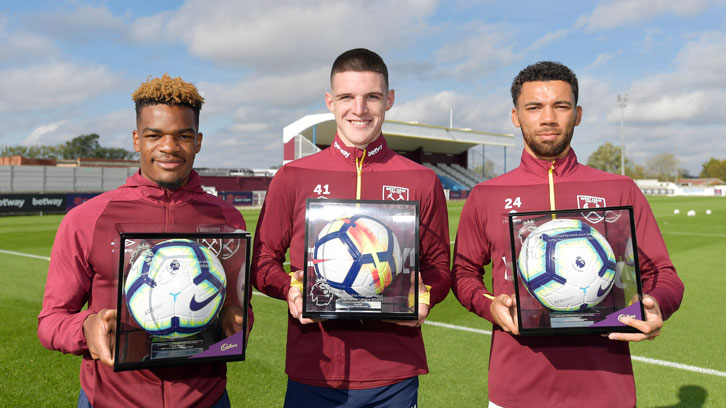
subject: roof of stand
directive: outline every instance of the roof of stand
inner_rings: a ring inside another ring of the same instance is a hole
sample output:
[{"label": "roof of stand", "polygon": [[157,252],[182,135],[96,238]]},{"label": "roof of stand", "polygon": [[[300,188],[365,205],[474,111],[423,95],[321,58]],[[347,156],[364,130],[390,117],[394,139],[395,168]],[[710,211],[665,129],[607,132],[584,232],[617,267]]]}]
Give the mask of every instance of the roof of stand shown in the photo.
[{"label": "roof of stand", "polygon": [[[480,145],[486,145],[514,147],[514,135],[479,131],[469,129],[451,128],[421,124],[414,122],[406,122],[385,120],[381,128],[390,149],[402,151],[414,151],[420,148],[428,152],[454,154],[459,154],[473,147]],[[330,145],[335,138],[336,126],[333,113],[306,115],[283,129],[283,143],[287,142],[294,137],[299,134],[317,145]]]}]

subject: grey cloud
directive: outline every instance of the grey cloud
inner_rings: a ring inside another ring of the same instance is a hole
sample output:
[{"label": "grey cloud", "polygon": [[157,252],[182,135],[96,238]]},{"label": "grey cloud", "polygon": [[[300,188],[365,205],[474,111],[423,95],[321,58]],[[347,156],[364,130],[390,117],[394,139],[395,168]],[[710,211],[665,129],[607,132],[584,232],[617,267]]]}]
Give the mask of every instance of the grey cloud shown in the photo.
[{"label": "grey cloud", "polygon": [[66,62],[49,62],[18,68],[7,69],[0,72],[0,89],[4,89],[0,96],[0,111],[19,112],[43,109],[54,109],[88,100],[113,88],[116,82],[114,77],[105,66],[95,65],[82,65]]},{"label": "grey cloud", "polygon": [[392,3],[380,1],[360,3],[318,1],[304,2],[288,1],[265,3],[261,2],[213,1],[190,0],[174,12],[145,17],[134,22],[134,32],[143,34],[143,38],[162,38],[168,41],[180,41],[186,45],[192,55],[223,65],[254,68],[269,71],[282,72],[294,69],[307,69],[323,62],[327,63],[344,50],[357,46],[363,46],[379,51],[394,48],[425,28],[424,18],[433,13],[435,2],[431,0],[410,0]]},{"label": "grey cloud", "polygon": [[664,14],[672,14],[680,16],[692,15],[702,11],[712,5],[719,7],[724,5],[724,1],[696,0],[685,1],[679,0],[662,0],[658,1],[642,0],[615,0],[601,2],[589,15],[581,16],[576,23],[576,27],[581,27],[588,31],[605,30],[653,19]]}]

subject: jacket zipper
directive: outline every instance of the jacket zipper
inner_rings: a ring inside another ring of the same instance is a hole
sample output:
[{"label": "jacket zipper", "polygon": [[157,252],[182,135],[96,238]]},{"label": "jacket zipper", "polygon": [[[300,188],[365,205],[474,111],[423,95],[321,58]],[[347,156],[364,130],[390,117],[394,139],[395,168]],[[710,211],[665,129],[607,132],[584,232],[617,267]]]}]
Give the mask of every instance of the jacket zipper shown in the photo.
[{"label": "jacket zipper", "polygon": [[165,223],[164,228],[167,232],[171,223],[171,192],[164,190],[164,195],[165,201],[164,199],[165,219]]},{"label": "jacket zipper", "polygon": [[[554,179],[553,173],[554,173],[555,168],[554,166],[556,161],[552,161],[551,166],[548,171],[549,193],[550,207],[551,212],[556,210],[555,202]],[[552,219],[556,218],[555,214],[552,214]]]},{"label": "jacket zipper", "polygon": [[357,157],[355,157],[357,175],[356,192],[356,200],[360,200],[361,198],[362,171],[363,161],[366,155],[366,149],[363,149],[363,153],[361,157],[359,162]]}]

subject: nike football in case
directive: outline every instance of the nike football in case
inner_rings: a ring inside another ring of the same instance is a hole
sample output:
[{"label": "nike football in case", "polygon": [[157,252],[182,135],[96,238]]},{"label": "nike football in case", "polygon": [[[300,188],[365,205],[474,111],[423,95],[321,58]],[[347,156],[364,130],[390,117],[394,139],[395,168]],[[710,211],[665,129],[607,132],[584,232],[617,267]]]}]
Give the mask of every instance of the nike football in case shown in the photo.
[{"label": "nike football in case", "polygon": [[[143,369],[219,361],[244,361],[246,346],[246,332],[248,328],[250,233],[223,225],[142,225],[118,224],[119,241],[111,244],[111,251],[118,253],[119,268],[114,371]],[[242,316],[242,327],[230,327],[233,315]]]},{"label": "nike football in case", "polygon": [[632,206],[612,207],[597,207],[572,210],[510,213],[508,219],[512,247],[511,272],[507,277],[512,281],[517,303],[517,316],[521,335],[542,334],[632,332],[638,331],[619,322],[623,315],[643,320],[642,294],[636,237]]}]

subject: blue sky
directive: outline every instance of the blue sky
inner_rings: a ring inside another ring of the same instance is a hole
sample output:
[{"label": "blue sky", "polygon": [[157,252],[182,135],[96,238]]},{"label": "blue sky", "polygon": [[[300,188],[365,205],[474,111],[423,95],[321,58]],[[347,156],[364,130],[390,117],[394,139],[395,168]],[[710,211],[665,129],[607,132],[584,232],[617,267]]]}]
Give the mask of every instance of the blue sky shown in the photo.
[{"label": "blue sky", "polygon": [[[567,64],[579,77],[583,123],[574,131],[573,146],[582,162],[603,142],[620,143],[620,112],[616,95],[629,94],[624,123],[627,157],[641,166],[658,153],[674,153],[680,166],[696,176],[709,158],[726,159],[726,116],[718,107],[726,97],[726,0],[640,0],[539,2],[402,0],[398,1],[246,1],[218,0],[102,2],[80,0],[5,2],[0,13],[0,145],[59,144],[81,134],[98,133],[104,146],[131,148],[131,131],[135,125],[130,93],[148,77],[168,73],[196,84],[206,99],[199,128],[206,135],[196,167],[266,168],[282,162],[282,127],[305,115],[326,112],[323,96],[328,87],[328,72],[335,57],[349,48],[367,47],[381,54],[389,66],[391,86],[396,90],[396,103],[386,118],[444,126],[449,125],[449,110],[453,108],[454,126],[517,135],[517,148],[507,150],[506,162],[508,170],[518,164],[522,143],[519,131],[511,125],[509,83],[520,69],[538,60],[555,60]],[[486,152],[500,173],[505,165],[503,148],[489,148]]]}]

